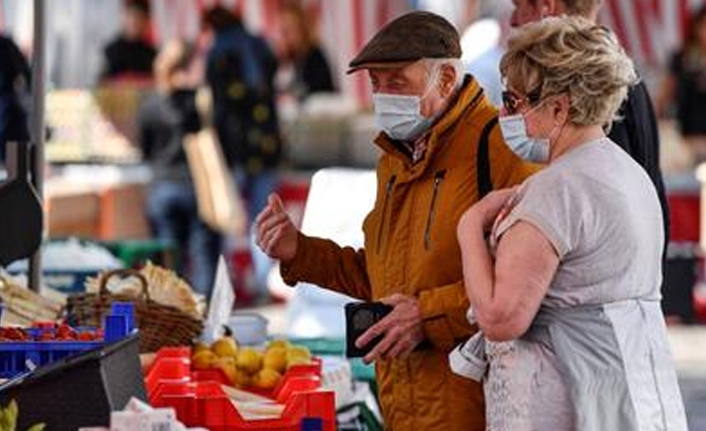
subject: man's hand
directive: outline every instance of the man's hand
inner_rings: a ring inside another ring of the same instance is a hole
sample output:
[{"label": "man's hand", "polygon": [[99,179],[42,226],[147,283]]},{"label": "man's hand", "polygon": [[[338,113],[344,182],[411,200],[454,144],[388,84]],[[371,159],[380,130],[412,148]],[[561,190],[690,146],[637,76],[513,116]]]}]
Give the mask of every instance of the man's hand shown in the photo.
[{"label": "man's hand", "polygon": [[298,231],[285,211],[281,199],[275,194],[271,194],[268,199],[268,204],[258,216],[256,219],[257,239],[257,244],[263,252],[271,258],[286,262],[294,258],[297,250],[298,235]]},{"label": "man's hand", "polygon": [[422,327],[422,321],[417,298],[397,294],[381,299],[381,302],[394,307],[392,311],[376,324],[371,327],[356,340],[356,346],[361,348],[380,335],[384,335],[382,339],[364,359],[364,363],[370,363],[380,358],[394,358],[403,357],[410,354],[425,338]]}]

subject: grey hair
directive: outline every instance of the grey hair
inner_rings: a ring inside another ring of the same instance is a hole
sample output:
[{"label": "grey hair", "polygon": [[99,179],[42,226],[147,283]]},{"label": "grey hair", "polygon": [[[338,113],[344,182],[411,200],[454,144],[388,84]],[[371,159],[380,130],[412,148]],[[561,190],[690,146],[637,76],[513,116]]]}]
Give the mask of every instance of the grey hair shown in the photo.
[{"label": "grey hair", "polygon": [[454,88],[456,89],[460,88],[463,82],[465,72],[463,63],[460,58],[427,58],[422,60],[427,72],[427,76],[428,86],[433,85],[433,83],[428,81],[434,79],[438,80],[441,73],[442,67],[447,66],[453,67],[455,74],[455,79]]}]

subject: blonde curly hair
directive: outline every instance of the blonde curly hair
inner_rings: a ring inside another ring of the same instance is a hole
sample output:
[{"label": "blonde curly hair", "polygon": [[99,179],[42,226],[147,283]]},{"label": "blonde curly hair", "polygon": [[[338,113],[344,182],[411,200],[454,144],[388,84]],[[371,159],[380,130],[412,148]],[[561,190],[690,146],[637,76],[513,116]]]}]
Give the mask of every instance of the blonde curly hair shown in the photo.
[{"label": "blonde curly hair", "polygon": [[501,62],[501,70],[507,86],[526,95],[538,95],[540,100],[557,95],[567,94],[570,100],[569,123],[580,126],[601,124],[609,127],[627,94],[628,87],[637,83],[637,76],[632,62],[626,54],[611,31],[582,18],[565,16],[546,18],[539,22],[523,26],[508,42],[508,49]]}]

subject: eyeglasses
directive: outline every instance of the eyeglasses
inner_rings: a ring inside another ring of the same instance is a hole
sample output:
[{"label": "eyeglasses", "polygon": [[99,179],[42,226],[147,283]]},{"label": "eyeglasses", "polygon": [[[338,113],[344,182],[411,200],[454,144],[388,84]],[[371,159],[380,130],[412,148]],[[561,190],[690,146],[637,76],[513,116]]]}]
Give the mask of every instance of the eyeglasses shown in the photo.
[{"label": "eyeglasses", "polygon": [[503,105],[505,109],[509,115],[514,115],[519,110],[520,106],[524,103],[529,103],[530,105],[534,105],[540,101],[541,94],[541,90],[536,90],[530,93],[523,97],[519,96],[511,90],[507,90],[502,92],[502,97]]}]

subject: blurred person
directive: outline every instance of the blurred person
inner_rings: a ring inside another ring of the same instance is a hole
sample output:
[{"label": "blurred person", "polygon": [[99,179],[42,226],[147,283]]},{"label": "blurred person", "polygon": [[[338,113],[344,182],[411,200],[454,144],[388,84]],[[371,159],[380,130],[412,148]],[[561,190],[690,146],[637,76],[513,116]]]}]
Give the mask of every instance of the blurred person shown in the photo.
[{"label": "blurred person", "polygon": [[[664,233],[665,237],[663,258],[666,258],[667,245],[669,241],[670,217],[668,203],[660,163],[660,140],[654,108],[646,84],[641,80],[628,88],[628,95],[618,111],[617,121],[613,122],[608,134],[609,139],[622,148],[640,165],[645,169],[656,189],[662,210]],[[511,18],[511,26],[517,27],[551,16],[565,15],[582,17],[596,23],[603,0],[513,0],[515,8]],[[518,153],[522,154],[523,149],[517,148]]]},{"label": "blurred person", "polygon": [[281,70],[288,70],[289,80],[284,85],[285,92],[290,93],[301,102],[311,94],[323,92],[334,92],[335,88],[329,64],[321,48],[315,40],[311,23],[302,7],[297,3],[289,3],[281,9],[279,18]]},{"label": "blurred person", "polygon": [[[213,42],[207,54],[206,65],[206,77],[212,93],[214,126],[228,165],[233,170],[235,180],[247,204],[250,222],[265,207],[268,195],[276,189],[279,183],[278,172],[282,159],[282,145],[275,105],[274,77],[277,69],[277,62],[272,51],[264,39],[250,34],[243,25],[241,19],[225,8],[218,6],[205,12],[203,19],[206,29],[213,32]],[[251,236],[251,249],[255,272],[255,285],[250,287],[257,303],[268,299],[267,282],[271,261],[255,245]]]},{"label": "blurred person", "polygon": [[382,336],[364,360],[375,363],[385,430],[485,430],[482,389],[479,384],[456,377],[449,368],[447,356],[455,344],[476,331],[464,317],[469,305],[463,285],[461,259],[454,229],[462,213],[492,187],[502,188],[520,183],[535,170],[506,148],[497,125],[497,112],[474,79],[462,72],[460,40],[456,28],[442,17],[428,12],[411,12],[386,24],[349,64],[349,73],[366,70],[370,79],[376,123],[383,130],[374,141],[383,151],[377,167],[377,195],[374,207],[363,222],[364,248],[342,247],[332,241],[301,234],[293,224],[276,195],[271,196],[267,208],[257,217],[258,245],[281,264],[281,274],[288,285],[307,282],[366,301],[380,301],[394,307],[390,313],[355,341],[359,348]]},{"label": "blurred person", "polygon": [[502,103],[502,94],[503,88],[499,72],[499,66],[504,50],[504,46],[508,26],[500,21],[499,16],[505,5],[506,0],[466,0],[466,20],[470,23],[462,34],[461,41],[463,52],[463,59],[466,71],[473,76],[479,83],[492,103],[499,107]]},{"label": "blurred person", "polygon": [[0,162],[4,161],[6,144],[13,141],[20,142],[29,142],[28,105],[29,107],[31,77],[29,65],[23,54],[11,38],[0,34],[0,158]]},{"label": "blurred person", "polygon": [[695,154],[698,162],[706,161],[706,5],[692,15],[683,47],[672,56],[669,69],[669,74],[665,77],[661,87],[662,92],[659,96],[657,105],[659,114],[664,115],[671,104],[675,105],[676,117],[681,133]]},{"label": "blurred person", "polygon": [[146,40],[150,21],[150,9],[148,0],[128,0],[125,4],[122,19],[122,33],[105,47],[104,54],[104,68],[101,79],[132,78],[148,78],[152,77],[153,63],[157,54],[153,45]]},{"label": "blurred person", "polygon": [[188,76],[193,50],[191,45],[182,41],[169,41],[156,58],[154,66],[154,77],[158,90],[146,99],[139,109],[138,118],[138,128],[139,142],[145,159],[153,169],[154,178],[148,192],[147,213],[155,236],[162,240],[170,241],[178,247],[180,257],[179,272],[187,277],[196,291],[208,297],[213,283],[220,246],[220,237],[199,218],[195,191],[183,146],[186,135],[198,132],[202,126],[196,104],[196,91]]},{"label": "blurred person", "polygon": [[609,30],[584,19],[566,16],[549,18],[523,27],[511,38],[500,66],[507,86],[500,122],[510,123],[527,144],[539,149],[533,159],[549,164],[519,187],[495,191],[469,209],[462,217],[457,229],[467,294],[470,301],[469,321],[479,325],[481,331],[451,355],[452,366],[458,373],[484,382],[488,429],[493,431],[598,430],[644,431],[651,430],[686,431],[686,422],[663,316],[660,307],[661,257],[664,240],[659,199],[646,172],[605,134],[604,127],[612,122],[636,76],[633,65]]}]

